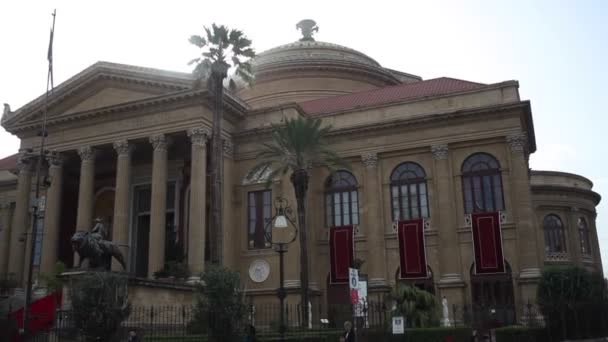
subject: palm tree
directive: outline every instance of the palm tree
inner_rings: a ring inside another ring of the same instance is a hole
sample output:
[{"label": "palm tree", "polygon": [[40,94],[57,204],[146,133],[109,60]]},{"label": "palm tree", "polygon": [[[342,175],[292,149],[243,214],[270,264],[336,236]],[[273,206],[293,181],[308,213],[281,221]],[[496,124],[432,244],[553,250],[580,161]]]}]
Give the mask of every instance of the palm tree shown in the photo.
[{"label": "palm tree", "polygon": [[[256,55],[251,46],[251,40],[247,39],[241,30],[230,29],[223,25],[218,26],[214,23],[211,28],[205,27],[205,36],[194,35],[189,38],[190,43],[202,49],[201,56],[190,61],[189,65],[196,64],[193,73],[195,80],[195,88],[206,86],[213,96],[213,120],[211,150],[211,188],[210,254],[213,262],[222,262],[222,251],[223,235],[221,210],[222,206],[222,164],[223,142],[221,138],[223,114],[224,81],[234,69],[234,75],[249,85],[253,80],[252,66],[248,61]],[[232,91],[236,88],[236,82],[231,78],[228,85]]]},{"label": "palm tree", "polygon": [[300,246],[301,307],[304,327],[308,325],[308,290],[309,284],[308,251],[306,217],[306,195],[310,178],[310,170],[313,166],[318,167],[323,167],[333,170],[335,166],[342,166],[348,168],[336,153],[329,148],[326,138],[332,126],[321,127],[321,119],[299,117],[294,119],[287,119],[285,125],[273,127],[271,142],[262,144],[261,151],[258,155],[259,163],[252,168],[248,175],[249,178],[264,177],[268,187],[276,176],[290,174],[290,179],[295,191],[297,206]]}]

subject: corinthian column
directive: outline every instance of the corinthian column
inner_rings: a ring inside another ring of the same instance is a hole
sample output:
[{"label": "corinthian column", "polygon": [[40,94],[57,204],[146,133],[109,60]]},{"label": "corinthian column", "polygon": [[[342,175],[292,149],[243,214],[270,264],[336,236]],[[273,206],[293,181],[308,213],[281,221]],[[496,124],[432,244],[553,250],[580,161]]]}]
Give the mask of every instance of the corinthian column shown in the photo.
[{"label": "corinthian column", "polygon": [[206,204],[206,145],[210,132],[205,128],[194,128],[187,131],[192,143],[191,154],[190,196],[189,211],[188,244],[188,265],[193,276],[196,277],[204,270],[205,242]]},{"label": "corinthian column", "polygon": [[[511,151],[511,177],[512,197],[513,214],[516,222],[520,280],[521,283],[535,283],[540,276],[539,259],[536,234],[534,213],[532,208],[531,193],[529,178],[529,171],[527,155],[527,136],[523,133],[518,133],[507,136],[506,141]],[[535,299],[535,286],[522,288],[521,294],[524,301]]]},{"label": "corinthian column", "polygon": [[166,219],[167,174],[168,170],[167,163],[168,156],[167,149],[168,143],[165,135],[161,134],[150,137],[150,142],[154,148],[153,157],[152,184],[151,195],[151,212],[149,242],[148,271],[148,277],[152,278],[154,272],[158,271],[164,267],[165,251]]},{"label": "corinthian column", "polygon": [[81,159],[81,163],[79,189],[77,216],[76,229],[86,231],[90,230],[92,226],[93,216],[93,212],[95,161],[95,150],[89,146],[86,146],[79,149],[78,153]]},{"label": "corinthian column", "polygon": [[364,193],[363,212],[365,220],[363,229],[367,240],[367,254],[370,262],[368,270],[370,279],[369,280],[370,287],[377,287],[387,285],[386,276],[387,273],[386,264],[384,228],[381,222],[382,213],[379,195],[381,193],[378,178],[378,157],[376,153],[367,153],[362,155],[362,162],[365,166],[364,179]]},{"label": "corinthian column", "polygon": [[33,160],[20,156],[17,164],[19,168],[15,212],[14,210],[11,234],[10,253],[8,268],[10,273],[14,273],[16,281],[21,284],[23,280],[23,272],[27,266],[24,263],[26,244],[26,234],[29,230],[29,211],[31,183]]},{"label": "corinthian column", "polygon": [[[114,211],[112,240],[119,248],[127,262],[129,258],[128,237],[129,215],[129,201],[131,166],[131,157],[132,147],[126,139],[114,142],[113,146],[117,154],[116,176],[115,187]],[[122,267],[114,258],[112,261],[112,270],[117,271],[121,271]]]},{"label": "corinthian column", "polygon": [[57,154],[53,154],[47,158],[49,165],[49,169],[50,185],[46,193],[46,204],[44,216],[44,233],[42,243],[42,254],[40,268],[40,272],[44,274],[50,274],[53,270],[54,266],[57,261],[58,255],[59,230],[60,218],[63,169],[63,161],[61,155]]}]

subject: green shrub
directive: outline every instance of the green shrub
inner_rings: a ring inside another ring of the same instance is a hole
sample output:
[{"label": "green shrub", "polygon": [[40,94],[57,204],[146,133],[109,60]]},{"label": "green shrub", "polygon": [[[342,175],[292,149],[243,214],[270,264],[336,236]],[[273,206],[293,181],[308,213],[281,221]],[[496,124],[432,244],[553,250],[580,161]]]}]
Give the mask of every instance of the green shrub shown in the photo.
[{"label": "green shrub", "polygon": [[398,283],[391,292],[391,298],[395,303],[395,309],[392,315],[408,317],[406,322],[408,328],[424,328],[439,325],[439,319],[437,310],[438,304],[435,296],[427,291],[421,290],[414,286]]},{"label": "green shrub", "polygon": [[468,327],[440,327],[436,328],[405,329],[405,334],[399,335],[392,335],[392,333],[388,331],[380,332],[366,332],[367,341],[381,341],[400,342],[404,341],[411,342],[445,342],[447,338],[451,337],[453,342],[470,342],[472,335],[472,329]]},{"label": "green shrub", "polygon": [[538,303],[545,320],[549,332],[563,339],[573,339],[601,337],[608,333],[608,328],[605,324],[604,318],[608,317],[608,294],[603,276],[598,273],[591,273],[584,268],[569,266],[548,268],[544,270],[538,287]]},{"label": "green shrub", "polygon": [[198,288],[197,301],[194,310],[194,316],[192,321],[189,326],[190,333],[207,334],[210,341],[220,341],[224,342],[239,341],[243,329],[242,325],[244,316],[246,312],[246,306],[243,300],[243,293],[239,290],[240,284],[240,280],[239,273],[220,266],[209,266],[202,275],[202,279],[205,285]]},{"label": "green shrub", "polygon": [[72,279],[70,293],[74,325],[83,336],[86,341],[111,341],[120,326],[122,321],[129,316],[130,310],[130,305],[128,301],[127,287],[128,277],[110,272],[90,272]]},{"label": "green shrub", "polygon": [[506,327],[495,329],[496,342],[549,342],[546,332],[544,328],[519,326],[510,326]]}]

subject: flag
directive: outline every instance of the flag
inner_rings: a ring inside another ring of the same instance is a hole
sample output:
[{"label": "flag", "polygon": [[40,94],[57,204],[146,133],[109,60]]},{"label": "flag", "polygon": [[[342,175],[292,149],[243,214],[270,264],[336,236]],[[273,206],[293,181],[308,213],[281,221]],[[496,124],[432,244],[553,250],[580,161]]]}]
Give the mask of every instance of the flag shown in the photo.
[{"label": "flag", "polygon": [[50,36],[48,49],[47,54],[47,59],[49,64],[48,77],[48,82],[50,82],[50,87],[52,90],[53,86],[53,50],[54,30],[55,22],[56,10],[52,13],[53,19],[53,23],[50,32]]}]

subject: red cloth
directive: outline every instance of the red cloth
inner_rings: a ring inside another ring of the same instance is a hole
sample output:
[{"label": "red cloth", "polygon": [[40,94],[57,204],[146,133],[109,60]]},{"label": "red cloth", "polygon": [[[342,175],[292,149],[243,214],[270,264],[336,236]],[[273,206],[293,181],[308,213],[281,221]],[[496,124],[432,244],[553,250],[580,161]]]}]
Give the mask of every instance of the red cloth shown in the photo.
[{"label": "red cloth", "polygon": [[482,213],[472,213],[472,231],[475,259],[475,270],[476,274],[484,274],[505,273],[505,268],[502,246],[502,242],[499,212],[484,212]]},{"label": "red cloth", "polygon": [[[61,291],[56,293],[52,293],[31,303],[30,309],[29,328],[29,334],[35,334],[44,331],[46,331],[53,327],[55,320],[56,307],[61,304],[62,299],[62,295]],[[18,329],[21,330],[23,327],[24,309],[22,308],[10,314],[12,318],[17,324]],[[15,341],[21,341],[20,337],[12,340]]]},{"label": "red cloth", "polygon": [[349,268],[353,264],[354,258],[354,247],[353,226],[346,226],[332,227],[330,230],[330,260],[331,264],[330,271],[330,279],[332,284],[341,283],[348,283],[349,277]]},{"label": "red cloth", "polygon": [[422,218],[414,220],[400,221],[398,227],[398,233],[400,260],[400,277],[404,279],[428,278],[424,238],[424,227]]}]

